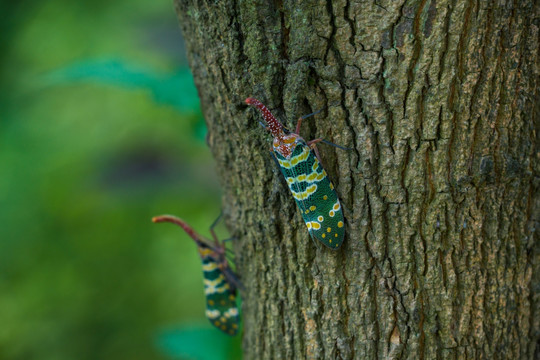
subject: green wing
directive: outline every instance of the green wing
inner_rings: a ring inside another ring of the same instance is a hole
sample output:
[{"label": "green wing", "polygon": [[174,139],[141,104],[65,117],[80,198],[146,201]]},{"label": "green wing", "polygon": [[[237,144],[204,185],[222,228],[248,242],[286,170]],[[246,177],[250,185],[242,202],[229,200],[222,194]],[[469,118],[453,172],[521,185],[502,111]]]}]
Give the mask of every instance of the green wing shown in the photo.
[{"label": "green wing", "polygon": [[300,209],[310,235],[331,249],[338,249],[344,240],[344,221],[342,209],[336,192],[325,171],[308,145],[302,142],[297,145],[290,158],[286,159],[277,152],[276,157],[290,190]]}]

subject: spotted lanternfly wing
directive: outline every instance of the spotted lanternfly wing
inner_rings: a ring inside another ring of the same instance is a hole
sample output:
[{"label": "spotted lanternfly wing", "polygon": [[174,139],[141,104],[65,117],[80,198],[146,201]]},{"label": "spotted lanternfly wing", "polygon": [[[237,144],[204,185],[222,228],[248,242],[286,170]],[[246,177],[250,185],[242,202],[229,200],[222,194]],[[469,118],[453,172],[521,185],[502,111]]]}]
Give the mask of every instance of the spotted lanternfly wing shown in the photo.
[{"label": "spotted lanternfly wing", "polygon": [[[342,209],[335,190],[322,166],[308,144],[298,134],[302,118],[297,122],[296,132],[285,133],[282,125],[265,106],[257,99],[250,97],[244,101],[249,105],[259,109],[267,125],[266,129],[273,135],[273,149],[277,160],[291,192],[301,210],[303,218],[311,236],[315,238],[331,249],[338,249],[344,240],[344,221]],[[314,144],[323,139],[317,139],[310,142]]]},{"label": "spotted lanternfly wing", "polygon": [[300,140],[288,160],[278,152],[275,152],[281,171],[285,178],[289,188],[299,207],[309,232],[312,237],[318,240],[331,249],[338,249],[344,240],[344,219],[342,209],[337,194],[324,169],[311,149],[304,141]]},{"label": "spotted lanternfly wing", "polygon": [[236,302],[236,293],[238,281],[229,266],[225,257],[225,250],[224,246],[216,241],[214,245],[208,240],[198,234],[186,223],[181,219],[168,215],[164,215],[153,218],[153,222],[170,222],[182,227],[187,234],[194,240],[197,246],[202,262],[204,289],[206,300],[206,315],[210,322],[220,330],[229,335],[236,335],[239,328],[240,317]]},{"label": "spotted lanternfly wing", "polygon": [[238,331],[238,325],[240,321],[239,312],[236,303],[236,289],[234,285],[228,278],[225,272],[221,269],[220,265],[215,258],[215,253],[212,249],[200,245],[198,250],[202,260],[204,284],[204,288],[206,299],[206,316],[213,325],[222,331],[230,335],[236,335]]}]

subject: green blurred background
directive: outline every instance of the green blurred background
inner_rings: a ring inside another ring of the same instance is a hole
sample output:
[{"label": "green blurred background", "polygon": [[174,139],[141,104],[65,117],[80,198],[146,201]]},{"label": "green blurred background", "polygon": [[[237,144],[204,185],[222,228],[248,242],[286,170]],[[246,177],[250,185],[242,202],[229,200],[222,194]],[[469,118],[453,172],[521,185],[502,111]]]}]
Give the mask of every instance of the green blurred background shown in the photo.
[{"label": "green blurred background", "polygon": [[179,229],[170,224],[156,225],[151,223],[151,216],[168,213],[182,217],[203,235],[220,211],[220,192],[211,155],[204,141],[206,131],[193,81],[188,68],[181,35],[171,0],[160,2],[133,0],[78,2],[63,0],[1,2],[0,48],[0,359],[240,359],[239,338],[231,338],[212,328],[204,316],[204,299],[200,261],[192,241]]}]

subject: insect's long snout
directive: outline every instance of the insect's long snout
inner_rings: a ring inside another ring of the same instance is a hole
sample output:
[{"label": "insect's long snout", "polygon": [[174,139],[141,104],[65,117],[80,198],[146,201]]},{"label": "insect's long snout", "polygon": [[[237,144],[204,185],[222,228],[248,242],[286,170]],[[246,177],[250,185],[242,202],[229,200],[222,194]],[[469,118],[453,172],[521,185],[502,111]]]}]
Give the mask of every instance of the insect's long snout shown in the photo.
[{"label": "insect's long snout", "polygon": [[284,133],[282,124],[277,120],[267,107],[258,100],[249,96],[245,101],[246,104],[252,106],[256,108],[260,111],[267,126],[266,128],[272,133],[273,137],[282,137]]}]

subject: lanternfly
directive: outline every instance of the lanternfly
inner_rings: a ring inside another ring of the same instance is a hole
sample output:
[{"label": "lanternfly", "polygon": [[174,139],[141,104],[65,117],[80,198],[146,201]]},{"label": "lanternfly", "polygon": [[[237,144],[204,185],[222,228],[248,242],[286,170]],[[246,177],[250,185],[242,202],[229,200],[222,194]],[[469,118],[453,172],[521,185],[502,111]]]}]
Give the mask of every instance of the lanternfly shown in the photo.
[{"label": "lanternfly", "polygon": [[244,101],[249,105],[253,106],[260,110],[269,130],[273,137],[273,151],[290,190],[300,209],[306,225],[311,236],[318,240],[331,249],[338,249],[344,240],[344,221],[342,209],[335,190],[319,160],[315,153],[315,144],[323,139],[317,139],[307,142],[298,134],[302,118],[298,121],[295,132],[285,133],[283,126],[261,102],[254,98],[248,98]]},{"label": "lanternfly", "polygon": [[206,316],[213,325],[225,333],[231,335],[237,335],[240,317],[236,303],[236,291],[240,284],[227,262],[225,255],[225,246],[218,241],[213,229],[213,224],[210,230],[214,240],[213,244],[207,239],[197,233],[185,222],[181,219],[170,215],[163,215],[152,218],[152,221],[156,223],[161,222],[170,222],[180,226],[196,243],[202,262],[204,284],[204,288],[206,299]]}]

